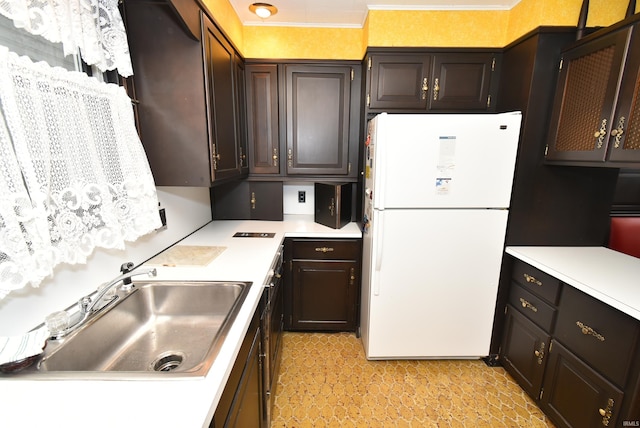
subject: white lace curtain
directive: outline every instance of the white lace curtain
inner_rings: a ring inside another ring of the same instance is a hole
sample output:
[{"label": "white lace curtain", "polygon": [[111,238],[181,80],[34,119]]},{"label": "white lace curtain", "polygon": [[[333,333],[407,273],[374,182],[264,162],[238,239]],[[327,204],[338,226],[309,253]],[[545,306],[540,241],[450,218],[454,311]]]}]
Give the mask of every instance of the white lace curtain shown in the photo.
[{"label": "white lace curtain", "polygon": [[96,66],[99,70],[104,71],[117,69],[120,75],[127,77],[133,74],[125,29],[118,7],[118,0],[0,0],[0,13],[13,21],[16,28],[22,28],[32,34],[39,35],[54,43],[62,43],[65,55],[74,54],[79,50],[83,59],[87,64]]},{"label": "white lace curtain", "polygon": [[51,67],[44,62],[34,63],[27,57],[20,57],[0,45],[0,298],[26,285],[37,286],[60,263],[83,263],[95,247],[123,249],[125,241],[131,241],[160,227],[156,190],[147,159],[135,128],[131,101],[120,86],[100,82],[81,73]]}]

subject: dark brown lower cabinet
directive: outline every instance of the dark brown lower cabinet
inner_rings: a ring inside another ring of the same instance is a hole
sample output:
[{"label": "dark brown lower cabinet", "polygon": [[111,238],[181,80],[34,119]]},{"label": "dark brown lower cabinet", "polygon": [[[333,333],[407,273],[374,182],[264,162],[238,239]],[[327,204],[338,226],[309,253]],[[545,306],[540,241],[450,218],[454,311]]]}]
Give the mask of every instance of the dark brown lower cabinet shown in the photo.
[{"label": "dark brown lower cabinet", "polygon": [[608,427],[617,427],[620,406],[623,398],[623,392],[575,356],[559,343],[553,340],[546,376],[544,380],[541,402],[541,408],[553,419],[564,426],[585,428]]},{"label": "dark brown lower cabinet", "polygon": [[285,241],[285,260],[288,264],[285,282],[285,326],[286,330],[309,331],[355,331],[357,326],[358,303],[360,287],[360,253],[361,243],[359,239],[346,240],[319,240],[290,238]]},{"label": "dark brown lower cabinet", "polygon": [[514,260],[502,339],[499,353],[503,366],[557,427],[580,428],[640,426],[640,322],[599,300],[520,260]]},{"label": "dark brown lower cabinet", "polygon": [[261,343],[260,314],[263,308],[259,307],[254,316],[242,344],[231,373],[210,424],[210,428],[235,427],[241,428],[248,427],[260,428],[263,420],[263,409],[261,359]]},{"label": "dark brown lower cabinet", "polygon": [[504,366],[520,385],[532,398],[537,399],[542,385],[548,349],[550,342],[550,335],[536,325],[509,304],[506,309],[505,327],[502,346],[502,361]]}]

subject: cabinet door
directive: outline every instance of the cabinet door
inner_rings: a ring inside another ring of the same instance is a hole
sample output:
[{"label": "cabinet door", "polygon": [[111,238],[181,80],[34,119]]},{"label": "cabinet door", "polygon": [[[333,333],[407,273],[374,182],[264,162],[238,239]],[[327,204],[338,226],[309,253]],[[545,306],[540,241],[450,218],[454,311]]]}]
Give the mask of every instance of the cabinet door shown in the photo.
[{"label": "cabinet door", "polygon": [[214,187],[210,191],[211,195],[212,211],[214,220],[240,220],[244,219],[281,221],[283,217],[283,182],[265,182],[235,181]]},{"label": "cabinet door", "polygon": [[[210,152],[209,147],[202,45],[182,29],[169,3],[154,3],[139,1],[127,1],[124,5],[126,14],[128,39],[135,73],[133,77],[138,101],[139,133],[157,186],[211,186]],[[197,21],[201,22],[198,14]]]},{"label": "cabinet door", "polygon": [[505,368],[517,381],[522,388],[534,399],[538,399],[542,383],[550,339],[550,335],[537,326],[511,306],[507,306],[504,333],[501,348],[501,358]]},{"label": "cabinet door", "polygon": [[209,135],[212,158],[212,181],[217,181],[241,175],[238,162],[239,158],[235,109],[236,104],[234,50],[213,24],[203,14],[203,39],[205,54],[205,68],[209,114]]},{"label": "cabinet door", "polygon": [[247,87],[246,96],[249,155],[250,173],[255,174],[278,174],[280,170],[278,108],[277,65],[246,65],[246,81]]},{"label": "cabinet door", "polygon": [[489,110],[491,106],[491,100],[489,96],[489,92],[492,74],[495,69],[496,57],[491,53],[455,53],[453,54],[438,54],[433,57],[433,76],[431,80],[431,94],[429,98],[429,110],[469,110],[482,111]]},{"label": "cabinet door", "polygon": [[235,76],[235,82],[236,130],[238,150],[238,160],[239,170],[241,175],[247,175],[249,171],[247,124],[245,82],[245,65],[243,61],[239,56],[235,56],[234,62]]},{"label": "cabinet door", "polygon": [[252,344],[240,382],[234,398],[226,421],[223,427],[255,427],[260,428],[262,421],[262,377],[260,359],[260,328],[255,331]]},{"label": "cabinet door", "polygon": [[293,260],[292,287],[292,318],[290,324],[293,330],[318,330],[351,331],[355,330],[356,300],[356,262],[350,261],[325,261]]},{"label": "cabinet door", "polygon": [[403,109],[426,110],[428,93],[431,56],[426,54],[374,54],[369,57],[368,66],[370,75],[368,103],[370,109]]},{"label": "cabinet door", "polygon": [[560,344],[554,340],[551,346],[547,372],[544,379],[541,407],[552,419],[558,426],[578,428],[616,427],[623,394],[620,390],[585,364]]},{"label": "cabinet door", "polygon": [[563,54],[562,67],[558,79],[550,127],[549,142],[546,158],[550,160],[585,161],[604,161],[607,153],[607,142],[613,121],[614,105],[630,34],[630,28],[625,28],[588,43],[583,44]]},{"label": "cabinet door", "polygon": [[351,67],[342,66],[285,65],[286,91],[286,142],[287,174],[292,175],[302,174],[335,175],[345,175],[349,173],[349,145],[351,90]]},{"label": "cabinet door", "polygon": [[638,32],[640,26],[636,26],[628,53],[619,96],[615,118],[611,125],[610,150],[609,161],[640,162],[640,36]]}]

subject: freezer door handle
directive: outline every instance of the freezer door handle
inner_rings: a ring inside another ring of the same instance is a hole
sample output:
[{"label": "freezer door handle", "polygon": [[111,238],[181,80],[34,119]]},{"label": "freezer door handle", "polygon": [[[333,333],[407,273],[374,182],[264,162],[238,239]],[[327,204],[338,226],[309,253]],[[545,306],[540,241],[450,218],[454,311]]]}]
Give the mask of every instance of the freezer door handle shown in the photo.
[{"label": "freezer door handle", "polygon": [[384,211],[378,211],[376,221],[377,226],[374,231],[373,235],[374,237],[375,259],[375,269],[373,289],[374,295],[377,296],[380,294],[380,288],[379,273],[381,269],[383,256],[382,240],[382,236],[384,228]]}]

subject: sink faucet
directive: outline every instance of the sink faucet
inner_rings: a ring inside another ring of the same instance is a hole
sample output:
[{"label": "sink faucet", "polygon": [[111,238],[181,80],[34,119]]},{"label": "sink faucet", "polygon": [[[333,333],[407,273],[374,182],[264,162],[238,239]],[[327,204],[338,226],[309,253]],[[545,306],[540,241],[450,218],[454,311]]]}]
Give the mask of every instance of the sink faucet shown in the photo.
[{"label": "sink faucet", "polygon": [[102,286],[96,291],[94,296],[88,295],[80,299],[78,303],[78,314],[74,317],[75,319],[69,326],[62,331],[55,333],[52,337],[58,339],[63,337],[82,326],[92,315],[105,305],[97,307],[107,293],[112,290],[116,290],[121,282],[123,284],[121,288],[124,291],[130,291],[133,287],[131,280],[132,277],[145,274],[150,277],[154,277],[158,274],[156,268],[145,268],[132,271],[133,263],[124,263],[121,268],[122,274]]},{"label": "sink faucet", "polygon": [[102,286],[93,298],[86,296],[82,298],[79,302],[81,313],[85,314],[89,314],[95,311],[96,306],[110,290],[117,286],[122,281],[124,290],[128,291],[133,287],[131,284],[131,278],[134,276],[143,275],[147,275],[150,277],[154,277],[158,274],[156,268],[146,268],[135,271],[130,271],[134,264],[130,263],[122,266],[122,274],[111,281]]}]

